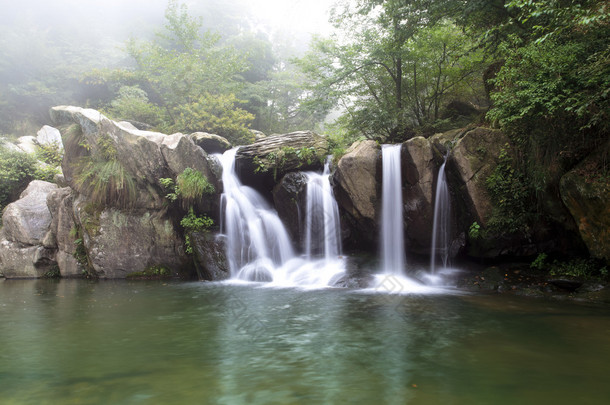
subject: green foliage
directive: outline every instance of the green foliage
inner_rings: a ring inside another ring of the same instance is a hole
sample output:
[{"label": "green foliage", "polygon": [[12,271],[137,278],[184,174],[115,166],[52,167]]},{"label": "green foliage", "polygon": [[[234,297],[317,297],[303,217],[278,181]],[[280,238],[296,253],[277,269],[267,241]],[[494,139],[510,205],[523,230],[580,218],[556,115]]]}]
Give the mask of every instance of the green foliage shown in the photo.
[{"label": "green foliage", "polygon": [[443,108],[451,100],[457,98],[468,100],[484,94],[480,75],[484,66],[481,52],[474,49],[474,42],[459,28],[448,20],[439,20],[432,23],[427,19],[425,6],[415,2],[412,6],[399,1],[384,1],[366,0],[355,4],[347,4],[335,11],[334,24],[346,34],[342,40],[315,40],[313,51],[298,62],[312,83],[310,97],[303,103],[302,108],[328,112],[339,105],[344,110],[343,119],[349,132],[385,142],[395,142],[413,137],[416,133],[415,128],[429,132],[441,118]]},{"label": "green foliage", "polygon": [[482,237],[482,233],[481,226],[475,221],[470,225],[468,233],[470,238],[474,240],[474,239],[478,239]]},{"label": "green foliage", "polygon": [[170,178],[160,178],[159,182],[163,188],[167,191],[166,197],[171,203],[180,198],[184,208],[191,207],[195,201],[201,199],[206,194],[212,194],[216,191],[214,187],[202,173],[191,168],[186,168],[183,172],[178,175],[175,181]]},{"label": "green foliage", "polygon": [[116,160],[117,158],[117,151],[115,142],[109,134],[103,132],[98,138],[96,142],[98,147],[98,153],[103,160],[107,161]]},{"label": "green foliage", "polygon": [[592,259],[575,258],[567,261],[559,261],[555,260],[551,266],[550,274],[553,276],[586,279],[604,277],[608,277],[608,271],[607,267],[603,266],[599,261]]},{"label": "green foliage", "polygon": [[73,256],[82,268],[83,276],[88,277],[95,277],[95,274],[92,268],[89,258],[87,250],[84,243],[82,228],[77,225],[72,227],[70,233],[70,237],[73,238],[73,241],[75,249]]},{"label": "green foliage", "polygon": [[125,85],[119,88],[116,98],[111,101],[110,107],[104,111],[109,116],[118,119],[128,119],[148,124],[154,127],[161,126],[163,122],[167,120],[166,114],[165,110],[149,101],[148,94],[137,85],[133,86]]},{"label": "green foliage", "polygon": [[160,177],[159,182],[164,189],[167,193],[165,196],[166,200],[167,199],[171,202],[173,202],[177,200],[178,196],[176,192],[176,188],[174,180],[171,178],[161,178]]},{"label": "green foliage", "polygon": [[190,16],[186,5],[170,0],[165,13],[166,23],[163,31],[158,33],[153,41],[137,41],[132,39],[127,43],[126,50],[135,63],[135,68],[130,70],[100,71],[92,72],[90,81],[108,83],[118,91],[108,110],[111,116],[145,122],[164,132],[186,132],[205,131],[220,134],[235,143],[248,143],[252,141],[248,126],[255,116],[236,106],[239,101],[234,95],[242,88],[237,76],[248,68],[245,55],[237,52],[232,47],[221,43],[219,35],[209,32],[201,33],[201,20]]},{"label": "green foliage", "polygon": [[139,272],[135,272],[131,273],[126,276],[127,279],[150,278],[168,278],[172,275],[170,270],[166,267],[162,265],[157,265],[153,266],[149,266],[144,270]]},{"label": "green foliage", "polygon": [[548,257],[546,253],[540,253],[536,258],[530,265],[530,268],[540,270],[544,270],[547,266],[547,265],[546,261]]},{"label": "green foliage", "polygon": [[137,189],[135,180],[119,161],[115,160],[103,160],[89,157],[82,160],[79,165],[78,173],[75,173],[75,185],[79,191],[87,195],[94,204],[105,206],[116,206],[126,208],[133,206],[137,198]]},{"label": "green foliage", "polygon": [[53,266],[53,267],[42,275],[41,278],[46,279],[56,279],[61,278],[60,268],[56,265]]},{"label": "green foliage", "polygon": [[61,165],[63,158],[63,154],[61,146],[58,142],[53,142],[48,144],[39,144],[35,155],[37,159],[45,163],[54,167]]},{"label": "green foliage", "polygon": [[19,195],[27,186],[29,182],[37,178],[38,176],[36,159],[31,155],[6,149],[0,145],[0,211],[8,204],[17,199]]},{"label": "green foliage", "polygon": [[192,208],[190,208],[188,214],[184,216],[180,222],[181,226],[184,228],[185,234],[185,250],[187,254],[193,254],[193,248],[190,235],[193,232],[207,232],[214,224],[212,219],[205,215],[199,216],[195,214]]},{"label": "green foliage", "polygon": [[275,180],[277,178],[277,174],[283,169],[290,159],[295,159],[297,163],[297,168],[302,168],[311,165],[317,160],[323,159],[318,154],[314,147],[304,147],[297,149],[293,147],[284,146],[277,151],[271,152],[263,157],[258,156],[254,156],[253,160],[254,170],[255,173],[264,173],[272,169],[274,178]]},{"label": "green foliage", "polygon": [[512,158],[509,153],[510,149],[510,145],[506,144],[500,152],[498,159],[498,163],[493,172],[486,180],[486,185],[490,195],[493,205],[492,215],[488,222],[488,229],[500,234],[507,234],[520,232],[527,236],[529,233],[529,225],[535,213],[536,205],[531,203],[532,200],[529,187],[524,180],[524,175],[514,163]]},{"label": "green foliage", "polygon": [[237,99],[233,94],[219,95],[213,95],[206,92],[200,96],[195,102],[180,105],[175,108],[176,123],[171,127],[174,130],[189,132],[203,131],[220,135],[224,137],[234,144],[248,144],[254,142],[254,137],[249,128],[249,122],[253,120],[255,116],[244,110],[236,107]]},{"label": "green foliage", "polygon": [[547,253],[540,253],[537,257],[530,265],[531,268],[539,270],[548,270],[550,275],[556,277],[562,277],[582,279],[593,279],[608,277],[608,269],[602,261],[590,258],[574,258],[567,260],[554,260],[550,262]]},{"label": "green foliage", "polygon": [[61,169],[56,166],[47,165],[43,165],[37,164],[35,171],[35,179],[41,180],[49,182],[54,182],[56,175],[61,173]]}]

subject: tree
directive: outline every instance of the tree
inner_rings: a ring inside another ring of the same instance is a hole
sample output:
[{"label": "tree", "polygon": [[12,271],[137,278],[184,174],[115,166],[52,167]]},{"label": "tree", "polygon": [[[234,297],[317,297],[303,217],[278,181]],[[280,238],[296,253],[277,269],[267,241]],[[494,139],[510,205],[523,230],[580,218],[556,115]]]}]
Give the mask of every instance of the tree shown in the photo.
[{"label": "tree", "polygon": [[314,84],[311,90],[311,96],[302,107],[327,112],[338,105],[344,110],[348,127],[353,132],[358,132],[368,138],[394,142],[407,139],[415,135],[417,130],[437,124],[440,118],[442,108],[461,91],[460,97],[468,99],[475,93],[482,91],[480,76],[483,66],[481,54],[474,49],[474,43],[451,22],[437,18],[428,12],[425,1],[406,2],[397,0],[382,1],[370,0],[360,2],[354,7],[350,2],[336,10],[333,19],[335,26],[346,33],[331,40],[316,39],[313,51],[299,62]]},{"label": "tree", "polygon": [[[220,35],[209,32],[201,32],[201,20],[189,16],[186,4],[179,5],[176,0],[170,0],[165,13],[166,23],[162,32],[157,33],[155,39],[150,41],[138,41],[132,38],[127,44],[127,52],[135,62],[134,68],[93,72],[89,79],[107,81],[119,91],[107,112],[120,119],[136,119],[144,117],[157,128],[165,132],[212,130],[235,143],[241,143],[250,141],[249,123],[254,117],[236,106],[238,101],[234,95],[243,85],[238,76],[248,68],[245,56],[235,51],[233,47],[220,44]],[[136,105],[124,102],[127,95],[127,100],[136,101]]]}]

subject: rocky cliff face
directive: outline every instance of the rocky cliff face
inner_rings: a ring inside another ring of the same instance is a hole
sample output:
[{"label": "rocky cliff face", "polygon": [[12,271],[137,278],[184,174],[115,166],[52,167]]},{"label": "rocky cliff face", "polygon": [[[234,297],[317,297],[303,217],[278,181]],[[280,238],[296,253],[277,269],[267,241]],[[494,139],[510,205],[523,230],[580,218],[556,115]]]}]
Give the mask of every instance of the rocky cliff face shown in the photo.
[{"label": "rocky cliff face", "polygon": [[[209,153],[218,153],[231,147],[223,138],[204,133],[167,135],[138,130],[130,124],[114,122],[93,110],[62,106],[51,109],[51,116],[61,131],[65,152],[62,168],[68,188],[38,181],[32,182],[17,201],[7,206],[3,214],[3,227],[0,233],[0,271],[6,278],[39,277],[57,268],[63,276],[77,277],[87,274],[103,278],[123,278],[152,267],[162,267],[174,273],[197,275],[207,279],[229,278],[222,241],[203,234],[191,234],[195,256],[185,254],[183,230],[179,223],[185,208],[168,201],[163,178],[175,179],[188,168],[199,171],[214,188],[215,192],[192,203],[196,212],[207,214],[219,222],[221,183],[221,167]],[[500,131],[486,128],[468,128],[436,135],[427,139],[418,136],[402,144],[402,184],[405,242],[408,254],[428,255],[430,250],[437,176],[445,154],[451,149],[446,169],[453,215],[451,222],[454,256],[466,242],[469,255],[480,257],[536,253],[553,235],[538,233],[531,239],[468,239],[468,229],[475,221],[484,228],[492,213],[493,205],[485,182],[498,164],[500,152],[510,140]],[[311,132],[297,132],[291,134],[267,137],[238,150],[237,161],[242,181],[262,191],[272,201],[296,246],[301,243],[307,179],[300,171],[321,169],[328,146],[325,138]],[[382,168],[380,146],[373,141],[359,141],[352,145],[339,161],[331,179],[340,211],[344,247],[376,253],[379,236]],[[610,191],[607,158],[610,148],[610,142],[564,176],[561,181],[561,199],[555,203],[567,208],[592,256],[610,260]],[[102,193],[90,184],[92,179],[115,181],[116,190]],[[122,175],[123,183],[117,183],[113,175],[94,169],[108,165]],[[52,138],[57,134],[49,127],[45,127],[40,139]]]},{"label": "rocky cliff face", "polygon": [[[25,277],[39,277],[53,267],[57,267],[63,276],[81,276],[86,273],[99,278],[121,278],[154,267],[162,267],[174,274],[186,271],[194,271],[192,259],[184,253],[184,241],[178,219],[181,207],[172,207],[165,195],[172,190],[165,189],[161,179],[166,178],[174,179],[187,168],[200,172],[216,190],[211,196],[193,202],[195,210],[218,219],[221,169],[215,160],[194,142],[207,138],[206,147],[214,149],[229,143],[214,136],[175,134],[171,135],[137,130],[132,124],[115,122],[94,110],[65,106],[51,109],[51,118],[61,130],[65,151],[62,167],[68,187],[60,189],[54,184],[33,181],[20,200],[10,205],[5,212],[2,245],[0,249],[0,267],[6,278]],[[45,134],[56,134],[45,127]]]},{"label": "rocky cliff face", "polygon": [[560,183],[561,198],[573,217],[578,227],[578,230],[592,257],[603,259],[610,262],[610,170],[607,159],[610,153],[610,141],[605,146],[592,154],[572,170],[563,176]]}]

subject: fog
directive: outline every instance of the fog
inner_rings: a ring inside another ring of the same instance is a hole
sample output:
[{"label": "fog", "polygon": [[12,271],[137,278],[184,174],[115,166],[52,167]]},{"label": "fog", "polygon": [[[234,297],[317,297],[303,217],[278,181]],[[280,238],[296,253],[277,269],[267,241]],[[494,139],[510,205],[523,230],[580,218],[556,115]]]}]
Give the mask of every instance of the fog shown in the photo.
[{"label": "fog", "polygon": [[[131,36],[141,37],[150,35],[163,21],[168,0],[20,0],[0,0],[0,27],[4,32],[8,28],[15,32],[37,29],[49,33],[67,34],[76,35],[78,39],[107,38],[121,40]],[[247,31],[264,32],[271,37],[289,35],[300,40],[308,40],[311,34],[329,34],[331,29],[328,19],[328,11],[335,1],[329,0],[187,0],[179,2],[188,6],[190,15],[202,17],[203,28],[227,34]]]},{"label": "fog", "polygon": [[[163,30],[168,0],[0,0],[0,134],[31,132],[35,127],[25,128],[26,125],[37,125],[46,121],[48,106],[66,103],[88,104],[91,95],[83,93],[82,78],[94,69],[128,67],[132,61],[124,49],[128,39],[149,40],[157,33]],[[329,35],[332,27],[328,22],[330,8],[337,0],[177,0],[178,4],[187,5],[189,16],[201,18],[202,29],[220,34],[223,42],[252,34],[272,45],[276,59],[302,55],[307,49],[313,34]]]}]

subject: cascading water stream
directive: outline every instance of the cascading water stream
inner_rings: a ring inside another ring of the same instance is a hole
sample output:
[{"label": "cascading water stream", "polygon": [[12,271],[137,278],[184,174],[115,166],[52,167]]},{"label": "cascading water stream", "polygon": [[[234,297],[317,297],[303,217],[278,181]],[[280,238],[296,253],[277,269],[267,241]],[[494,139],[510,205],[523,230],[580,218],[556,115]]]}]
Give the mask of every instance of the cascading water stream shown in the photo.
[{"label": "cascading water stream", "polygon": [[305,227],[305,255],[307,259],[311,259],[315,257],[324,257],[326,261],[336,260],[341,254],[341,242],[339,213],[338,206],[334,197],[329,178],[330,176],[330,159],[327,160],[322,174],[311,172],[304,173],[308,179],[307,186],[307,197]]},{"label": "cascading water stream", "polygon": [[224,192],[221,199],[224,232],[226,236],[227,256],[232,277],[254,281],[271,281],[273,270],[295,256],[288,234],[277,214],[257,191],[241,183],[235,173],[235,156],[238,149],[233,149],[224,153],[220,159],[223,169],[222,177]]},{"label": "cascading water stream", "polygon": [[[269,281],[272,285],[289,286],[309,286],[318,287],[330,285],[344,273],[345,263],[337,256],[340,249],[340,243],[333,258],[331,252],[332,242],[321,242],[330,246],[325,251],[325,259],[315,261],[312,257],[306,258],[298,256],[294,250],[287,232],[277,213],[256,190],[241,183],[235,172],[235,157],[238,149],[233,149],[224,153],[220,158],[223,169],[222,179],[224,191],[221,198],[222,231],[226,237],[226,250],[232,278],[250,281]],[[323,235],[311,232],[312,240],[316,239]],[[311,204],[316,207],[326,209],[327,204],[320,205]],[[322,190],[326,187],[322,181]],[[327,218],[326,212],[322,217]],[[319,215],[313,212],[313,216]]]},{"label": "cascading water stream", "polygon": [[451,216],[450,197],[447,181],[446,182],[445,168],[448,156],[447,154],[443,163],[439,170],[437,182],[434,211],[433,229],[432,238],[431,251],[430,272],[435,274],[436,268],[436,259],[439,255],[445,269],[448,264],[450,244],[450,220]]},{"label": "cascading water stream", "polygon": [[384,274],[400,275],[404,275],[406,262],[404,248],[403,207],[401,169],[401,144],[395,145],[382,145],[382,213],[381,236],[382,260],[382,270]]}]

